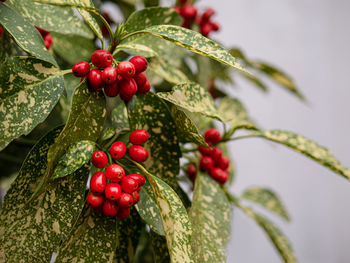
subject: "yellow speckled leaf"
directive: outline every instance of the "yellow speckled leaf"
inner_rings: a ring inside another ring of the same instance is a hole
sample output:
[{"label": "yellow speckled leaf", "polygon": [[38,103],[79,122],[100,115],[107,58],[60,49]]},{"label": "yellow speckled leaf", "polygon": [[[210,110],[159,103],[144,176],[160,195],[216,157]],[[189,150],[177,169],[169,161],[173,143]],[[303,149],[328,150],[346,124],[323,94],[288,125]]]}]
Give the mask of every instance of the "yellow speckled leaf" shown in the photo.
[{"label": "yellow speckled leaf", "polygon": [[162,58],[159,57],[149,58],[149,69],[150,69],[156,74],[165,80],[172,84],[178,84],[182,83],[187,82],[189,81],[185,74],[178,69],[176,68],[172,65],[166,60]]},{"label": "yellow speckled leaf", "polygon": [[92,0],[31,0],[32,2],[36,2],[41,3],[55,5],[65,7],[82,7],[86,9],[90,10],[94,9],[94,6]]},{"label": "yellow speckled leaf", "polygon": [[77,9],[81,15],[84,19],[87,24],[89,25],[92,30],[101,41],[103,41],[103,36],[100,25],[98,23],[96,19],[90,13],[83,8],[77,8]]}]

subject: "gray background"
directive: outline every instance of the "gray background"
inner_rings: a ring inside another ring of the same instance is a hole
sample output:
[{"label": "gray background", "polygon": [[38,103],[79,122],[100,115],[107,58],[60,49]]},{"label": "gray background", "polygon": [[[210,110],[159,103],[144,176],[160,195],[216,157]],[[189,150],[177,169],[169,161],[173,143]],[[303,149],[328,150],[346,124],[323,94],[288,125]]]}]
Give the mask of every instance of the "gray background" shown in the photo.
[{"label": "gray background", "polygon": [[[273,85],[270,93],[266,95],[244,82],[240,82],[240,88],[232,93],[244,101],[252,116],[266,129],[280,128],[297,132],[306,136],[329,148],[346,166],[350,167],[350,130],[349,115],[350,111],[348,78],[350,74],[350,54],[349,50],[350,44],[350,1],[342,0],[305,0],[301,1],[287,0],[240,0],[206,1],[198,1],[199,7],[212,6],[217,10],[216,20],[223,25],[221,32],[212,36],[228,46],[233,45],[242,47],[251,58],[264,60],[278,66],[292,75],[302,92],[309,100],[308,104],[302,103],[277,86]],[[350,182],[312,161],[286,148],[257,139],[249,139],[230,143],[232,155],[235,159],[237,176],[231,191],[239,194],[246,188],[253,185],[268,186],[278,191],[292,217],[292,222],[288,224],[276,217],[272,217],[290,239],[300,262],[313,263],[343,263],[350,262],[350,251],[349,247],[350,235]],[[235,211],[232,223],[233,227],[233,236],[229,246],[228,262],[258,262],[267,263],[282,262],[264,234],[251,220],[239,211]]]}]

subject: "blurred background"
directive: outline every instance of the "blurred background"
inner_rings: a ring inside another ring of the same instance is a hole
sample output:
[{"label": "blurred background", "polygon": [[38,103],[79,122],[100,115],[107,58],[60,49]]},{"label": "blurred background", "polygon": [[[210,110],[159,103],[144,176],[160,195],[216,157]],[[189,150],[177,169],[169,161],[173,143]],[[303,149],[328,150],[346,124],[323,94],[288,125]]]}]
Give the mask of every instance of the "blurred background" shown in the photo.
[{"label": "blurred background", "polygon": [[[237,45],[251,58],[269,62],[291,75],[308,101],[305,105],[273,83],[269,83],[272,88],[267,96],[244,81],[239,81],[239,89],[233,91],[233,95],[240,97],[252,115],[264,129],[279,128],[294,131],[318,142],[329,149],[345,166],[350,167],[350,123],[349,119],[350,107],[349,67],[350,55],[350,2],[345,0],[296,1],[288,0],[227,0],[215,1],[204,0],[196,2],[199,8],[212,7],[217,11],[215,18],[222,26],[220,32],[211,36],[228,47]],[[274,221],[290,239],[299,262],[314,263],[343,263],[350,262],[350,251],[348,247],[350,239],[350,207],[348,203],[350,199],[350,182],[310,160],[282,146],[269,143],[260,139],[248,139],[230,143],[230,150],[236,164],[236,177],[231,191],[241,194],[247,187],[255,185],[271,187],[278,193],[290,213],[292,219],[292,223],[285,223],[277,217],[273,217]],[[261,263],[282,262],[265,235],[250,219],[239,211],[235,209],[233,220],[232,239],[229,245],[228,262]]]}]

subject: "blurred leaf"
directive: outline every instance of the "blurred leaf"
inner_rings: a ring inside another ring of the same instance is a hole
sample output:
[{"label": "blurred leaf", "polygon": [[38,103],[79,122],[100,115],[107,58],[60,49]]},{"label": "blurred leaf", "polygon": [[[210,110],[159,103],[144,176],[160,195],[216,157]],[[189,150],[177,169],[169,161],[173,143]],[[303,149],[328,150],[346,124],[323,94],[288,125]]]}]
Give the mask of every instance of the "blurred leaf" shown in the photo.
[{"label": "blurred leaf", "polygon": [[224,193],[216,182],[207,175],[203,173],[199,173],[196,178],[192,204],[189,215],[193,228],[193,233],[191,239],[191,243],[194,254],[195,262],[209,262],[226,263],[226,247],[230,237],[231,219],[231,209],[229,201]]},{"label": "blurred leaf", "polygon": [[88,24],[91,29],[100,40],[103,41],[103,36],[100,25],[99,24],[93,15],[88,11],[87,11],[83,8],[77,8],[78,11],[84,19],[87,24]]},{"label": "blurred leaf", "polygon": [[150,69],[156,74],[164,79],[170,83],[174,84],[178,84],[186,82],[188,82],[188,79],[185,74],[178,69],[172,66],[168,61],[164,59],[159,57],[154,57],[156,58],[150,58],[149,61],[149,69]]},{"label": "blurred leaf", "polygon": [[145,4],[145,8],[146,7],[158,6],[159,4],[159,0],[143,0],[143,3]]},{"label": "blurred leaf", "polygon": [[153,253],[154,257],[154,262],[152,263],[170,263],[170,257],[169,252],[167,246],[166,238],[157,234],[152,231],[151,230],[150,234],[152,246]]},{"label": "blurred leaf", "polygon": [[63,74],[51,64],[35,58],[27,57],[8,57],[0,67],[0,85],[1,89],[0,98],[0,148],[4,148],[9,142],[23,134],[27,134],[39,124],[45,120],[58,101],[64,89]]},{"label": "blurred leaf", "polygon": [[33,2],[37,2],[47,4],[55,5],[65,7],[83,7],[88,10],[90,10],[94,9],[94,6],[92,0],[30,0]]},{"label": "blurred leaf", "polygon": [[143,56],[147,58],[149,57],[158,56],[157,52],[151,48],[145,45],[131,42],[132,43],[126,43],[123,45],[118,45],[113,55],[117,54],[119,51],[123,51],[129,53],[130,55],[137,56]]},{"label": "blurred leaf", "polygon": [[245,199],[258,204],[272,212],[273,212],[279,215],[288,221],[290,221],[290,218],[283,204],[280,200],[278,196],[271,190],[266,188],[258,187],[251,187],[244,192],[241,197]]},{"label": "blurred leaf", "polygon": [[127,108],[124,103],[125,102],[120,102],[113,110],[111,114],[112,124],[114,128],[115,128],[117,132],[120,131],[128,129],[130,129],[129,124],[128,113]]}]

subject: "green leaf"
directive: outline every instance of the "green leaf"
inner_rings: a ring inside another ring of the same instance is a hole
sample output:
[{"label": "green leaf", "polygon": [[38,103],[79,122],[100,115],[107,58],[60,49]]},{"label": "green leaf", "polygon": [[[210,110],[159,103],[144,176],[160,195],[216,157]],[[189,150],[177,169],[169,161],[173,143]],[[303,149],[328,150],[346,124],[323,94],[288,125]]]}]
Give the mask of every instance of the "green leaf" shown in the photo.
[{"label": "green leaf", "polygon": [[87,10],[94,10],[95,8],[93,4],[92,0],[30,0],[33,2],[43,3],[46,4],[55,5],[63,7],[82,7],[86,9]]},{"label": "green leaf", "polygon": [[297,259],[295,257],[294,253],[290,244],[286,237],[283,234],[272,222],[265,217],[257,213],[249,207],[244,206],[237,200],[235,200],[234,203],[239,208],[256,222],[265,232],[268,236],[282,258],[285,263],[297,263]]},{"label": "green leaf", "polygon": [[56,129],[45,136],[35,145],[28,155],[18,175],[5,196],[3,206],[0,215],[0,261],[9,263],[26,262],[50,262],[52,253],[56,251],[61,241],[65,239],[78,218],[84,204],[84,195],[89,172],[88,166],[84,166],[71,175],[46,185],[46,189],[28,204],[26,204],[31,197],[36,186],[46,174],[45,173],[47,163],[45,157],[50,146],[59,134],[62,129]]},{"label": "green leaf", "polygon": [[51,146],[47,157],[49,170],[54,165],[55,165],[59,158],[63,155],[65,151],[72,143],[84,140],[89,140],[94,142],[98,139],[101,132],[102,132],[106,117],[106,109],[105,100],[101,93],[98,93],[94,91],[89,91],[85,80],[75,91],[71,108],[71,111],[65,126],[60,135],[55,141],[55,144]]},{"label": "green leaf", "polygon": [[136,56],[142,56],[147,58],[150,57],[158,56],[158,53],[150,47],[147,46],[143,44],[136,43],[130,42],[131,43],[126,43],[122,45],[118,45],[113,55],[114,57],[119,51],[123,51],[131,55]]},{"label": "green leaf", "polygon": [[115,255],[115,251],[117,244],[116,219],[111,217],[107,217],[103,215],[97,215],[90,208],[86,208],[74,227],[74,229],[69,236],[60,247],[55,263],[66,262],[81,262],[90,263],[98,262],[103,263],[112,262],[112,260]]},{"label": "green leaf", "polygon": [[83,8],[77,8],[78,11],[84,19],[86,23],[87,23],[98,38],[102,41],[103,41],[103,36],[100,25],[98,23],[94,16],[88,11],[87,11]]},{"label": "green leaf", "polygon": [[31,21],[35,25],[46,30],[51,32],[55,32],[63,34],[69,34],[78,35],[87,38],[92,39],[93,35],[86,25],[75,15],[72,9],[68,8],[61,8],[50,5],[35,3],[29,0],[7,0],[6,4],[15,10],[25,18]]},{"label": "green leaf", "polygon": [[176,133],[176,127],[169,110],[166,104],[153,93],[149,93],[147,94],[134,96],[134,99],[128,103],[128,112],[130,127],[131,130],[141,129],[145,129],[150,133],[150,138],[144,145],[150,154],[148,160],[144,163],[146,168],[151,172],[165,181],[173,187],[175,183],[175,178],[179,173],[179,165],[180,151],[178,143],[178,139]]},{"label": "green leaf", "polygon": [[164,79],[170,83],[174,84],[178,84],[186,82],[188,82],[188,79],[185,74],[178,69],[171,65],[168,61],[164,59],[159,57],[154,57],[156,58],[150,58],[149,61],[149,69],[150,69],[156,74]]},{"label": "green leaf", "polygon": [[128,113],[127,108],[123,102],[120,102],[113,110],[111,114],[112,124],[114,128],[115,128],[117,132],[119,131],[126,130],[130,129],[129,124]]},{"label": "green leaf", "polygon": [[170,263],[170,257],[167,245],[166,238],[163,236],[161,236],[152,231],[150,231],[150,235],[151,239],[153,253],[154,259],[153,263]]},{"label": "green leaf", "polygon": [[[149,7],[151,8],[146,8],[135,12],[128,18],[125,24],[125,29],[128,33],[138,31],[152,26],[157,25],[166,25],[164,24],[173,25],[181,25],[182,19],[178,13],[172,8],[164,7]],[[139,22],[142,21],[142,23]]]},{"label": "green leaf", "polygon": [[266,188],[256,187],[251,187],[244,192],[241,197],[252,202],[256,203],[269,210],[279,215],[288,221],[290,221],[290,218],[283,204],[280,200],[278,196],[271,190]]},{"label": "green leaf", "polygon": [[64,83],[62,73],[56,68],[50,64],[39,59],[28,57],[8,57],[0,67],[0,85],[1,89],[0,98],[0,148],[4,148],[9,142],[23,134],[27,134],[39,124],[45,120],[58,101],[64,89]]},{"label": "green leaf", "polygon": [[233,67],[242,71],[247,72],[225,48],[213,41],[209,39],[204,37],[199,33],[179,26],[167,25],[157,25],[132,33],[133,34],[144,33],[153,35],[172,42],[190,50],[193,52],[206,56],[232,67]]},{"label": "green leaf", "polygon": [[333,156],[329,150],[319,145],[315,142],[308,139],[301,135],[296,134],[288,131],[278,130],[272,130],[259,133],[253,133],[252,136],[261,137],[269,140],[274,142],[282,144],[296,151],[301,153],[333,171],[341,175],[350,181],[350,169],[346,168]]},{"label": "green leaf", "polygon": [[193,195],[192,206],[190,210],[189,215],[193,228],[191,243],[195,258],[195,262],[209,262],[226,263],[226,246],[229,240],[230,234],[231,209],[229,201],[219,185],[207,175],[203,173],[199,173],[196,178],[194,191]]},{"label": "green leaf", "polygon": [[212,98],[208,92],[197,83],[183,83],[173,87],[171,92],[162,92],[156,93],[157,96],[174,104],[191,112],[199,113],[206,116],[221,120],[221,118],[218,113],[217,109],[215,107],[214,102]]},{"label": "green leaf", "polygon": [[57,63],[45,47],[43,39],[38,31],[29,21],[25,19],[15,11],[4,4],[0,4],[0,23],[8,32],[13,38],[18,45],[24,50],[30,54],[37,58],[45,61],[57,66]]},{"label": "green leaf", "polygon": [[196,126],[187,114],[183,111],[179,109],[175,106],[172,106],[172,111],[174,118],[178,135],[183,141],[188,142],[192,142],[196,144],[201,146],[208,147],[207,143],[205,142],[203,137],[199,132]]},{"label": "green leaf", "polygon": [[56,179],[70,174],[74,172],[89,161],[92,155],[95,150],[95,143],[87,140],[76,142],[70,145],[65,154],[60,158],[51,178]]}]

